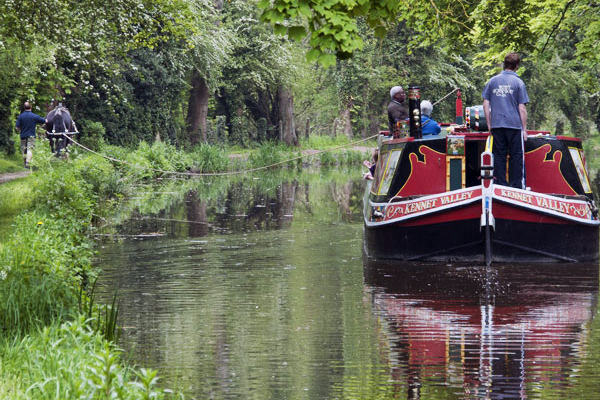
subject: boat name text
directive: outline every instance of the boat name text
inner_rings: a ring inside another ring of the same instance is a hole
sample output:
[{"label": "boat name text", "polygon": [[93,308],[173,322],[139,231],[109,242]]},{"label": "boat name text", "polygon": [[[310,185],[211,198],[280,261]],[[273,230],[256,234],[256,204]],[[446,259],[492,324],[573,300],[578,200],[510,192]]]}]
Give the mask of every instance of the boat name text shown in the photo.
[{"label": "boat name text", "polygon": [[530,194],[503,189],[499,189],[496,193],[505,198],[512,199],[524,203],[554,211],[566,214],[585,218],[588,214],[588,208],[585,204],[575,203],[542,197],[537,196]]},{"label": "boat name text", "polygon": [[454,193],[449,195],[445,195],[429,199],[397,204],[393,204],[387,207],[385,218],[387,220],[412,214],[432,209],[437,207],[451,204],[471,199],[475,191],[464,191],[466,192]]}]

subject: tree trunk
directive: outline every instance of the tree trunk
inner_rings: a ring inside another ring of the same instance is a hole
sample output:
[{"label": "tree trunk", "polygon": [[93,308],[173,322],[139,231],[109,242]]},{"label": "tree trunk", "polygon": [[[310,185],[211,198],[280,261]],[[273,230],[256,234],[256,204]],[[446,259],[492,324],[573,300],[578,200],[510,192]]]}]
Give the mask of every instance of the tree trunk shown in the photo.
[{"label": "tree trunk", "polygon": [[294,118],[293,97],[289,89],[281,87],[278,89],[279,109],[281,128],[280,137],[287,145],[297,145],[299,140],[297,139]]},{"label": "tree trunk", "polygon": [[351,110],[353,106],[353,100],[351,99],[346,102],[345,107],[340,116],[341,121],[342,125],[343,134],[347,136],[348,138],[352,139],[353,136],[351,118]]},{"label": "tree trunk", "polygon": [[205,80],[196,69],[194,71],[192,77],[192,87],[190,90],[190,95],[188,105],[188,111],[186,119],[186,123],[190,142],[192,144],[196,144],[201,140],[205,142],[207,139],[207,119],[208,111],[209,89]]},{"label": "tree trunk", "polygon": [[306,120],[305,132],[304,136],[307,140],[310,136],[310,120],[308,117]]}]

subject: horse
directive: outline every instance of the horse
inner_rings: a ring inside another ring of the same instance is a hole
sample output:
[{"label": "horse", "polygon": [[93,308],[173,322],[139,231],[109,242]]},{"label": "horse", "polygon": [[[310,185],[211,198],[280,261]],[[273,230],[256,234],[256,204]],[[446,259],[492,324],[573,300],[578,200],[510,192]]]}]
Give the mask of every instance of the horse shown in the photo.
[{"label": "horse", "polygon": [[56,154],[57,158],[60,154],[61,150],[66,148],[69,143],[69,139],[62,135],[63,133],[76,132],[76,128],[70,113],[66,107],[59,103],[56,107],[47,114],[46,119],[46,135],[49,140],[51,151]]}]

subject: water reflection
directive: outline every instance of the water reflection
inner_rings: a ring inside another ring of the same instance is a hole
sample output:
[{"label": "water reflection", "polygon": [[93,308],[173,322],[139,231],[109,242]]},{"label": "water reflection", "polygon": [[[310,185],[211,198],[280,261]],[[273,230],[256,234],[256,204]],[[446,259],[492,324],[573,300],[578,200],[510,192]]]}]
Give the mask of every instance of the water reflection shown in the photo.
[{"label": "water reflection", "polygon": [[120,241],[103,242],[97,263],[102,268],[101,289],[106,299],[119,287],[121,338],[120,344],[135,364],[159,369],[166,387],[183,387],[191,398],[254,399],[317,399],[338,398],[345,389],[346,364],[356,366],[376,352],[376,347],[370,347],[366,358],[361,352],[365,343],[377,343],[372,336],[370,310],[363,300],[362,262],[360,253],[362,232],[361,199],[362,185],[345,176],[339,181],[329,179],[247,180],[229,182],[221,187],[184,187],[181,194],[173,188],[174,201],[151,213],[136,211],[116,229]]},{"label": "water reflection", "polygon": [[598,265],[549,265],[474,267],[451,265],[399,265],[367,263],[364,270],[366,287],[373,309],[385,326],[381,333],[393,355],[392,380],[405,384],[396,386],[400,396],[411,399],[430,398],[436,387],[451,388],[450,393],[457,398],[561,398],[560,392],[575,383],[580,376],[581,364],[588,351],[589,323],[595,314],[598,289]]},{"label": "water reflection", "polygon": [[348,175],[321,176],[275,177],[206,182],[180,181],[162,192],[139,191],[140,204],[110,232],[120,240],[102,242],[97,262],[102,269],[101,290],[106,301],[119,288],[121,345],[135,364],[160,369],[163,386],[184,388],[188,397],[202,399],[362,399],[586,398],[587,393],[600,393],[597,366],[600,361],[600,327],[595,318],[598,287],[598,265],[495,266],[489,269],[455,265],[391,265],[363,262],[361,199],[364,184]]}]

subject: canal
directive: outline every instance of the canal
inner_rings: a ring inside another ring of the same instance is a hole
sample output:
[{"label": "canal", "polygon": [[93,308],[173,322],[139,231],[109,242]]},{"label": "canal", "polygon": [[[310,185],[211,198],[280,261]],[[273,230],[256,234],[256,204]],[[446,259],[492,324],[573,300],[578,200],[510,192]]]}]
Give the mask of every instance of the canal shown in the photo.
[{"label": "canal", "polygon": [[142,187],[101,231],[96,265],[103,270],[98,285],[105,302],[118,290],[120,340],[126,358],[136,365],[159,369],[163,387],[182,388],[190,399],[352,399],[591,398],[600,392],[598,364],[600,357],[600,328],[597,317],[598,265],[510,265],[392,264],[363,262],[361,201],[364,183],[356,173],[330,170],[292,175],[273,173],[229,180],[177,181],[167,185]]}]

